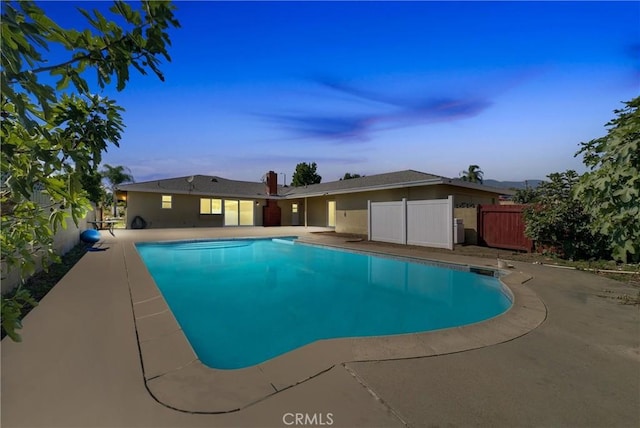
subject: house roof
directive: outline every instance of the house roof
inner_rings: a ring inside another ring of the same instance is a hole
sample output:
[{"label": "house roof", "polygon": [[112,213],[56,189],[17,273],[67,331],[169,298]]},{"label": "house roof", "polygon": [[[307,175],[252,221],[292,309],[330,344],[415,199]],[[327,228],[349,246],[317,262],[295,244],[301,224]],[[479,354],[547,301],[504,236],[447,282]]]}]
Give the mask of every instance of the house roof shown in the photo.
[{"label": "house roof", "polygon": [[379,174],[368,176],[350,179],[298,187],[285,188],[286,196],[317,196],[327,194],[331,194],[348,193],[402,187],[407,187],[413,185],[438,184],[443,177],[438,176],[413,170],[404,170],[395,172]]},{"label": "house roof", "polygon": [[178,194],[209,195],[232,197],[261,198],[266,197],[266,184],[259,182],[251,182],[231,180],[216,176],[194,175],[194,176],[155,180],[145,182],[125,184],[119,185],[117,190],[131,192],[169,193]]},{"label": "house roof", "polygon": [[213,176],[197,175],[189,182],[190,177],[182,177],[119,185],[118,190],[122,191],[202,195],[227,197],[285,199],[360,192],[419,186],[445,184],[484,191],[497,194],[513,194],[510,190],[491,187],[412,170],[379,174],[351,179],[330,182],[298,187],[288,187],[278,186],[278,195],[267,195],[267,186],[263,183],[231,180]]},{"label": "house roof", "polygon": [[480,184],[467,182],[459,179],[453,179],[445,177],[413,170],[405,170],[394,172],[374,175],[345,180],[317,184],[301,187],[285,188],[285,197],[308,197],[326,195],[351,193],[369,191],[443,184],[485,191],[490,193],[501,194],[511,194],[514,192],[507,189],[497,188]]}]

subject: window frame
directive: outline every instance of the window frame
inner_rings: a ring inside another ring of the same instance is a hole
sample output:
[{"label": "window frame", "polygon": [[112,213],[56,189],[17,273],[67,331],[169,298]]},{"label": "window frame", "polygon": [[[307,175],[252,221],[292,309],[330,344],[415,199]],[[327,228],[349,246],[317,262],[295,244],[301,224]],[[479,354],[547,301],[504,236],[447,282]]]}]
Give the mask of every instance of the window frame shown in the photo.
[{"label": "window frame", "polygon": [[[223,213],[223,207],[224,203],[223,199],[219,198],[200,198],[200,203],[199,214],[202,215],[222,215]],[[203,201],[208,201],[209,203],[209,212],[203,212]],[[214,212],[213,205],[213,201],[219,201],[219,205],[217,209],[218,210]]]},{"label": "window frame", "polygon": [[161,195],[161,208],[164,209],[172,209],[172,195]]}]

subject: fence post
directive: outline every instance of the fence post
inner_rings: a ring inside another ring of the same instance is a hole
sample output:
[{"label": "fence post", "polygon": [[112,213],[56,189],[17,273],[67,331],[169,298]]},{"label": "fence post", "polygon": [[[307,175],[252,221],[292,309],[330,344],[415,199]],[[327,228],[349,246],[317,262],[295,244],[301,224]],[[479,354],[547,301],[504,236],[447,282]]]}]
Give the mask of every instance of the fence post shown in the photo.
[{"label": "fence post", "polygon": [[371,200],[367,200],[367,208],[368,214],[367,212],[368,228],[368,241],[371,241],[372,231],[372,217]]},{"label": "fence post", "polygon": [[401,212],[402,212],[401,216],[402,226],[402,243],[403,245],[407,245],[407,235],[408,231],[407,222],[408,221],[407,216],[407,198],[402,198],[402,208]]},{"label": "fence post", "polygon": [[453,240],[454,232],[454,196],[449,194],[448,199],[448,205],[447,209],[448,213],[447,217],[448,221],[447,221],[449,229],[448,240],[448,249],[453,251],[454,247],[454,238]]},{"label": "fence post", "polygon": [[477,218],[476,222],[477,234],[477,245],[482,246],[485,244],[483,238],[483,223],[482,208],[482,204],[478,204],[477,207]]}]

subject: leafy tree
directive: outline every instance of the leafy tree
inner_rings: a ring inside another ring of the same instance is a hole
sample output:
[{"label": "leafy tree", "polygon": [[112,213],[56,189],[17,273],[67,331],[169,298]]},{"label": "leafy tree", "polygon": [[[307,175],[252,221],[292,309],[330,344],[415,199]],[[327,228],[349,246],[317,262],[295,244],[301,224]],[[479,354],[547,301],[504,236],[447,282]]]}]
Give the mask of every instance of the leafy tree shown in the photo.
[{"label": "leafy tree", "polygon": [[470,165],[466,171],[461,171],[461,179],[464,181],[483,184],[483,172],[478,165]]},{"label": "leafy tree", "polygon": [[106,194],[105,190],[102,185],[102,181],[103,177],[102,174],[96,171],[89,171],[88,173],[84,174],[80,177],[80,181],[84,190],[87,194],[87,199],[97,205],[98,205],[104,202],[106,198]]},{"label": "leafy tree", "polygon": [[316,173],[317,167],[315,162],[309,164],[304,162],[302,163],[298,163],[295,170],[293,174],[292,182],[292,186],[296,187],[320,183],[322,177]]},{"label": "leafy tree", "polygon": [[537,193],[535,189],[528,185],[527,184],[525,188],[515,189],[515,194],[513,197],[513,202],[519,204],[528,204],[534,202],[537,196]]},{"label": "leafy tree", "polygon": [[[92,13],[78,9],[86,19],[87,27],[84,31],[62,28],[31,1],[9,2],[3,1],[1,25],[2,43],[2,62],[0,76],[2,156],[0,160],[2,181],[0,192],[1,216],[1,260],[8,269],[18,268],[24,278],[34,271],[36,257],[43,256],[45,264],[56,258],[51,245],[54,232],[59,227],[65,227],[69,214],[76,222],[84,216],[90,205],[80,177],[94,173],[108,144],[118,145],[123,127],[121,108],[111,99],[91,93],[85,74],[94,69],[98,88],[103,88],[114,80],[118,91],[125,88],[132,66],[144,75],[150,71],[163,80],[159,67],[161,58],[170,60],[167,49],[170,44],[168,29],[180,25],[173,15],[174,6],[166,1],[143,1],[138,9],[122,1],[114,2],[108,18],[96,9]],[[2,327],[13,340],[21,340],[16,331],[20,326],[19,311],[29,297],[18,290],[14,298],[2,298]],[[68,52],[67,60],[52,62],[46,54],[54,49]],[[37,188],[50,198],[50,203],[43,205],[32,201]],[[55,81],[55,88],[48,83]]]},{"label": "leafy tree", "polygon": [[109,187],[111,191],[113,199],[113,214],[115,218],[117,215],[117,201],[116,190],[117,186],[123,183],[128,182],[133,182],[134,178],[129,169],[123,166],[112,166],[106,163],[102,172],[102,176],[109,182]]},{"label": "leafy tree", "polygon": [[592,218],[590,225],[592,232],[603,234],[610,238],[613,258],[626,262],[630,259],[636,261],[640,261],[640,96],[628,102],[623,109],[613,110],[617,117],[605,125],[609,128],[607,135],[581,144],[581,148],[575,155],[583,154],[583,163],[591,170],[583,174],[574,192]]},{"label": "leafy tree", "polygon": [[364,177],[359,174],[352,174],[347,172],[347,173],[344,174],[343,178],[340,179],[340,181],[357,178]]},{"label": "leafy tree", "polygon": [[103,209],[107,202],[108,195],[102,184],[103,177],[102,174],[97,171],[90,171],[80,176],[80,180],[82,187],[87,194],[88,200],[93,203],[99,212],[100,213],[95,215],[98,220],[102,219],[102,215]]},{"label": "leafy tree", "polygon": [[[29,291],[23,288],[19,288],[12,294],[11,298],[3,298],[2,303],[2,332],[7,334],[13,341],[19,342],[21,341],[21,337],[16,330],[21,327],[21,319],[23,307],[33,307],[37,306],[37,302],[33,298],[29,292]],[[7,327],[14,327],[12,328],[4,328]]]},{"label": "leafy tree", "polygon": [[559,252],[564,257],[574,259],[600,257],[606,253],[607,241],[603,235],[591,232],[590,227],[591,217],[585,210],[579,200],[573,197],[573,191],[579,179],[578,174],[572,170],[561,173],[555,173],[548,175],[549,181],[542,182],[535,191],[535,202],[524,209],[523,213],[525,221],[525,234],[536,242],[537,246]]}]

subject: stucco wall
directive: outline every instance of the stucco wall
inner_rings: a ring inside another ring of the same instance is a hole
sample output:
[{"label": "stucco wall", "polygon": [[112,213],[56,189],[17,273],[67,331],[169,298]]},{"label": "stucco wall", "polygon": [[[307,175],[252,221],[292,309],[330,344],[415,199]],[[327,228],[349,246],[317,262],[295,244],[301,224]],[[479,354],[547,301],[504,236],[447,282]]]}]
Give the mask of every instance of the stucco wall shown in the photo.
[{"label": "stucco wall", "polygon": [[[297,202],[299,209],[299,225],[305,225],[305,209],[307,213],[307,225],[326,227],[328,223],[328,210],[327,201],[336,200],[336,232],[366,235],[368,227],[367,206],[368,199],[373,202],[398,201],[404,198],[411,200],[445,199],[450,194],[454,195],[454,203],[458,208],[474,207],[478,204],[493,204],[497,199],[497,195],[486,192],[447,185],[428,186],[324,196],[278,201],[282,215],[281,225],[286,226],[292,225],[292,204]],[[172,209],[161,209],[161,194],[157,193],[129,192],[127,211],[127,227],[131,227],[131,222],[135,216],[140,216],[147,221],[149,228],[189,227],[223,227],[224,220],[222,215],[199,215],[200,195],[173,195]],[[467,242],[473,243],[476,229],[475,218],[470,213],[460,218],[465,218],[465,225]],[[256,227],[262,225],[262,207],[266,201],[258,199],[259,205],[255,205],[254,218]]]},{"label": "stucco wall", "polygon": [[[328,219],[327,218],[327,201],[330,199],[334,199],[336,198],[320,197],[314,198],[308,198],[306,199],[308,206],[306,207],[307,213],[307,226],[315,226],[326,227]],[[303,215],[301,222],[302,225],[304,225],[304,217]]]},{"label": "stucco wall", "polygon": [[335,195],[336,205],[336,232],[341,233],[347,233],[363,235],[367,235],[368,231],[368,217],[367,204],[368,200],[375,202],[398,200],[409,196],[408,189],[395,189],[373,192],[361,192],[349,194]]},{"label": "stucco wall", "polygon": [[[222,227],[224,223],[224,215],[200,215],[200,195],[180,195],[172,194],[172,209],[162,209],[162,193],[129,192],[127,198],[127,213],[126,218],[127,228],[131,228],[131,223],[136,216],[142,217],[147,223],[147,228],[169,228],[192,227]],[[259,205],[254,204],[254,223],[257,227],[262,225],[262,209],[266,200],[258,199]]]},{"label": "stucco wall", "polygon": [[347,233],[363,235],[367,235],[368,231],[368,214],[367,210],[342,210],[336,209],[336,232],[341,233]]},{"label": "stucco wall", "polygon": [[498,204],[498,195],[488,192],[471,189],[460,188],[456,186],[442,185],[438,186],[440,196],[437,198],[446,198],[449,194],[454,195],[454,205],[459,206],[462,204],[466,204],[475,206],[479,204]]},{"label": "stucco wall", "polygon": [[478,241],[477,224],[477,208],[454,208],[454,218],[462,218],[465,231],[465,244],[477,245]]},{"label": "stucco wall", "polygon": [[[368,224],[367,201],[377,202],[398,201],[404,198],[411,200],[445,199],[450,195],[454,195],[454,205],[461,207],[458,211],[465,224],[465,242],[472,243],[477,243],[477,219],[474,207],[478,204],[494,204],[498,197],[494,194],[473,189],[466,189],[455,186],[443,185],[435,186],[429,186],[355,193],[335,195],[336,205],[336,232],[366,235],[368,231]],[[326,212],[326,198],[325,196],[323,208]],[[317,205],[310,205],[310,209],[315,210]],[[314,225],[327,225],[326,224],[312,224]]]},{"label": "stucco wall", "polygon": [[298,206],[298,221],[296,226],[300,225],[304,225],[304,199],[297,199],[295,200],[279,200],[278,203],[281,209],[281,226],[290,226],[294,225],[293,220],[292,205],[297,202]]},{"label": "stucco wall", "polygon": [[[95,211],[89,211],[84,219],[79,220],[77,227],[71,218],[66,219],[66,229],[59,228],[53,238],[53,247],[56,254],[63,255],[80,243],[80,232],[94,227],[88,225],[87,221],[95,221]],[[3,294],[15,288],[20,282],[20,271],[16,269],[9,271],[3,263],[2,269],[1,293]],[[42,269],[41,257],[36,257],[36,272],[41,271]]]}]

